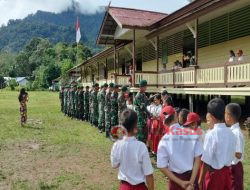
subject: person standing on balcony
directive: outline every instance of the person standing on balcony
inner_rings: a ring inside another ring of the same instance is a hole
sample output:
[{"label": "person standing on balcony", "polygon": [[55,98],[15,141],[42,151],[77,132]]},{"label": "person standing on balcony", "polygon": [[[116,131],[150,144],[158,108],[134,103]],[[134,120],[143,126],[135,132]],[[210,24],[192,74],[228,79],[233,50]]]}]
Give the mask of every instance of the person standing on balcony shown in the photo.
[{"label": "person standing on balcony", "polygon": [[239,52],[237,53],[238,57],[238,61],[239,63],[243,63],[244,62],[243,51],[241,49],[237,51]]},{"label": "person standing on balcony", "polygon": [[130,74],[129,81],[131,87],[133,83],[133,67],[134,66],[130,65],[129,70],[129,76]]},{"label": "person standing on balcony", "polygon": [[92,122],[95,127],[98,127],[98,103],[97,96],[99,89],[99,84],[97,83],[95,83],[93,92],[92,93],[92,111],[93,109],[92,116]]},{"label": "person standing on balcony", "polygon": [[114,90],[112,94],[111,95],[111,127],[115,126],[119,124],[118,121],[118,97],[119,87],[116,83],[114,86]]},{"label": "person standing on balcony", "polygon": [[134,103],[135,107],[135,110],[138,116],[138,129],[137,138],[138,140],[143,142],[146,143],[147,137],[146,120],[147,122],[147,107],[149,102],[147,97],[145,93],[147,88],[147,82],[146,80],[142,80],[139,85],[140,89],[136,96],[135,97]]},{"label": "person standing on balcony", "polygon": [[101,133],[105,131],[105,110],[104,112],[105,104],[105,100],[106,92],[108,85],[105,83],[103,86],[102,90],[99,92],[98,101],[98,110],[99,114],[98,119],[98,126]]},{"label": "person standing on balcony", "polygon": [[125,86],[122,86],[121,91],[121,93],[119,97],[118,98],[118,116],[120,119],[120,114],[127,108],[125,96],[127,92],[128,89],[127,86],[123,85]]},{"label": "person standing on balcony", "polygon": [[86,86],[86,91],[84,93],[84,119],[85,121],[89,121],[89,101],[90,95],[89,90],[89,86]]},{"label": "person standing on balcony", "polygon": [[104,111],[105,109],[105,126],[106,138],[110,137],[109,136],[109,134],[111,127],[111,95],[113,91],[114,84],[112,83],[110,83],[109,86],[108,92],[106,93],[105,100],[105,106]]},{"label": "person standing on balcony", "polygon": [[229,61],[227,62],[231,63],[235,63],[235,54],[233,50],[230,50],[229,55],[230,53]]}]

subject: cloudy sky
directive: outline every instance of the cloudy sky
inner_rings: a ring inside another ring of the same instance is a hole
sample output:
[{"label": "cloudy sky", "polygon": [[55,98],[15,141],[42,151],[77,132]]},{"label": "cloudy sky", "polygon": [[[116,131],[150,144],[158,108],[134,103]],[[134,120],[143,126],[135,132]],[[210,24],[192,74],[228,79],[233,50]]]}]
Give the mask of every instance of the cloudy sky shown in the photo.
[{"label": "cloudy sky", "polygon": [[[34,13],[38,10],[40,10],[58,13],[63,11],[72,6],[73,1],[78,2],[80,5],[81,12],[88,13],[90,14],[96,12],[100,6],[106,6],[109,2],[109,0],[0,0],[0,25],[7,23],[9,19],[14,19],[25,18],[29,14]],[[187,4],[189,0],[112,0],[111,6],[116,6],[134,8],[170,13],[183,6]]]}]

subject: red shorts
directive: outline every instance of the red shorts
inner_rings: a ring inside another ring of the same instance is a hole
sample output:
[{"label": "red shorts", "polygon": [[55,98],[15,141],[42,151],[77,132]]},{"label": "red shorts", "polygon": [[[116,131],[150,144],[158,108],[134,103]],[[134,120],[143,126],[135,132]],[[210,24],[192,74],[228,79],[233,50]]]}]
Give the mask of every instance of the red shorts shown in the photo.
[{"label": "red shorts", "polygon": [[121,181],[120,187],[119,190],[148,190],[148,189],[145,184],[146,183],[142,183],[137,185],[132,185],[125,181]]},{"label": "red shorts", "polygon": [[233,165],[232,164],[231,169],[232,185],[232,190],[242,190],[244,189],[243,180],[243,176],[244,174],[242,162],[237,163],[239,164]]},{"label": "red shorts", "polygon": [[230,168],[228,167],[223,167],[223,168],[219,170],[211,169],[211,171],[208,171],[205,176],[205,189],[208,190],[231,190],[232,184]]},{"label": "red shorts", "polygon": [[[174,175],[180,179],[185,181],[189,181],[191,177],[192,172],[190,171],[188,172],[184,172],[186,173],[180,174],[174,173]],[[174,182],[170,180],[169,179],[168,186],[168,190],[183,190],[179,185]]]}]

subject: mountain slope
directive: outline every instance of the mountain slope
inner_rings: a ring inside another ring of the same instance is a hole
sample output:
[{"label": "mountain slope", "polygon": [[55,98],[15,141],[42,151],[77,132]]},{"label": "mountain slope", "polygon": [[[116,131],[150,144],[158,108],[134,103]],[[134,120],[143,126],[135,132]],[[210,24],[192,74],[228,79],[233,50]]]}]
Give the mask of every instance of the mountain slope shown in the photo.
[{"label": "mountain slope", "polygon": [[4,50],[10,52],[17,52],[21,50],[25,45],[28,41],[34,37],[48,38],[52,43],[63,42],[71,43],[75,42],[75,27],[76,17],[78,16],[80,21],[81,27],[81,33],[82,37],[81,41],[90,47],[95,49],[95,40],[98,34],[99,29],[102,21],[104,12],[99,12],[95,14],[91,15],[80,14],[75,12],[74,10],[70,10],[57,14],[48,12],[40,11],[33,15],[30,15],[25,18],[21,20],[10,20],[7,26],[0,27],[0,50]]}]

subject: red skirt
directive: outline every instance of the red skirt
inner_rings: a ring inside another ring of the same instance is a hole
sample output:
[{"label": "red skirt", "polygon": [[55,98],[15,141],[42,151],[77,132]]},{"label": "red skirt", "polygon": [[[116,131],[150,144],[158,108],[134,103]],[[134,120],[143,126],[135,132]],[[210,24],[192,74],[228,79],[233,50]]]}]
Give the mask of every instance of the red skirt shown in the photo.
[{"label": "red skirt", "polygon": [[153,120],[152,125],[152,150],[155,154],[157,153],[158,145],[160,141],[161,137],[162,139],[162,135],[160,131],[161,124],[160,126],[159,120]]},{"label": "red skirt", "polygon": [[120,186],[119,190],[148,190],[148,189],[145,184],[146,183],[142,183],[137,185],[132,185],[125,181],[122,181],[120,185]]},{"label": "red skirt", "polygon": [[[175,173],[173,172],[175,176],[182,180],[187,181],[189,181],[191,177],[192,172],[190,171],[188,172],[186,172],[182,174]],[[168,186],[168,190],[183,190],[182,187],[181,187],[177,184],[174,182],[170,180],[169,179]]]},{"label": "red skirt", "polygon": [[222,169],[218,170],[216,170],[212,169],[212,170],[207,172],[205,176],[205,189],[208,190],[231,190],[232,184],[230,168],[228,167],[223,167]]},{"label": "red skirt", "polygon": [[147,139],[148,141],[152,141],[152,119],[147,119]]},{"label": "red skirt", "polygon": [[232,185],[232,190],[242,190],[244,189],[243,180],[243,176],[244,174],[242,162],[237,163],[239,164],[233,165],[232,165],[230,169],[231,169]]}]

